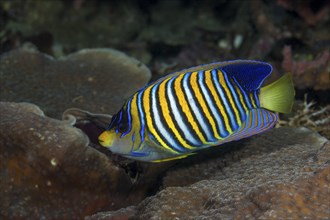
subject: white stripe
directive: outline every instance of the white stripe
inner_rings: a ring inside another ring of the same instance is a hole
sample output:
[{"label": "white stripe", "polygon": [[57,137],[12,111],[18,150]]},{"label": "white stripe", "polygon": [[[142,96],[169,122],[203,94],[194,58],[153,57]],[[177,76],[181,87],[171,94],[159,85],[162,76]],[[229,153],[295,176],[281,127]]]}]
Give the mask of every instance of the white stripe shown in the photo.
[{"label": "white stripe", "polygon": [[222,70],[224,78],[227,83],[232,95],[234,98],[236,105],[237,106],[238,106],[241,116],[241,121],[244,121],[246,116],[246,114],[243,109],[242,105],[238,97],[238,93],[237,95],[236,92],[232,84],[231,85],[231,81],[228,78],[227,73]]},{"label": "white stripe", "polygon": [[144,112],[142,106],[142,98],[141,98],[144,91],[144,89],[142,92],[141,90],[137,96],[137,108],[139,113],[141,126],[140,125],[140,130],[139,135],[140,133],[141,142],[145,141],[144,140],[145,132],[144,134],[145,130],[145,119]]},{"label": "white stripe", "polygon": [[180,115],[178,107],[173,95],[172,88],[173,88],[172,86],[173,82],[176,77],[170,79],[167,84],[167,88],[166,90],[169,101],[170,107],[174,116],[174,118],[179,127],[182,131],[184,135],[185,139],[192,143],[192,144],[196,146],[200,145],[200,143],[189,130],[189,129],[182,119],[182,116]]},{"label": "white stripe", "polygon": [[218,128],[220,131],[221,137],[227,137],[229,134],[227,130],[226,130],[224,126],[224,122],[217,111],[215,106],[214,103],[210,97],[210,95],[207,90],[206,86],[203,80],[204,76],[204,72],[202,71],[201,70],[198,74],[198,82],[204,95],[206,99],[206,101],[211,110],[212,113],[216,119],[217,124]]},{"label": "white stripe", "polygon": [[[231,110],[227,101],[228,101],[225,96],[223,91],[220,85],[220,82],[218,81],[218,77],[216,76],[217,72],[216,70],[212,70],[212,78],[215,84],[217,91],[218,91],[225,106],[226,112],[228,112],[229,116],[230,123],[228,124],[232,125],[231,121],[232,122],[233,122],[236,127],[238,128],[238,126],[234,116]],[[236,128],[233,128],[233,132],[235,129]]]},{"label": "white stripe", "polygon": [[211,132],[209,128],[206,123],[203,122],[208,119],[203,117],[200,110],[197,106],[194,98],[188,86],[188,76],[189,78],[190,74],[185,74],[186,75],[183,78],[184,93],[185,92],[187,96],[189,106],[190,105],[194,115],[196,116],[198,122],[202,128],[205,132],[207,136],[208,141],[214,141],[215,139],[215,138],[211,136]]},{"label": "white stripe", "polygon": [[156,100],[156,89],[158,88],[159,84],[157,84],[152,88],[151,92],[152,100],[152,109],[154,116],[155,125],[154,126],[158,128],[159,129],[157,129],[160,133],[166,140],[166,142],[170,144],[170,147],[178,148],[177,144],[175,142],[172,137],[165,128],[160,118],[161,113],[159,112],[158,111]]}]

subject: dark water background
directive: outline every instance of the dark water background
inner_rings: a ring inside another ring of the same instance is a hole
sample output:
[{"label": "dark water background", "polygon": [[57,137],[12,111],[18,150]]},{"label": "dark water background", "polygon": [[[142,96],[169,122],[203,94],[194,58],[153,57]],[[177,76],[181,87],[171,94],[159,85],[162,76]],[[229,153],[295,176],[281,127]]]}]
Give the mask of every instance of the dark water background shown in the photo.
[{"label": "dark water background", "polygon": [[[33,0],[22,1],[18,0],[0,0],[0,54],[4,53],[29,42],[35,45],[40,51],[56,57],[60,57],[84,48],[110,47],[123,51],[147,64],[152,71],[155,78],[175,70],[209,62],[237,59],[253,59],[266,61],[272,63],[275,67],[275,73],[281,73],[292,70],[292,66],[284,66],[284,46],[290,46],[292,53],[291,59],[297,62],[311,62],[320,58],[325,51],[329,53],[329,0],[213,0],[203,1],[181,0],[157,1],[137,0],[133,1],[77,0],[47,0],[43,1]],[[298,94],[298,99],[302,99],[305,92],[310,93],[309,98],[324,104],[329,103],[329,98],[324,95],[324,91],[329,89],[329,85],[317,85],[318,82],[305,82],[311,79],[307,77],[303,82],[297,82]],[[294,70],[306,74],[322,75],[329,73],[329,54],[321,64],[311,63],[307,68],[303,66]]]},{"label": "dark water background", "polygon": [[130,1],[82,0],[47,0],[43,1],[33,0],[0,0],[0,55],[26,44],[34,44],[39,51],[57,58],[62,57],[85,48],[112,48],[122,51],[146,64],[152,72],[152,80],[177,70],[211,62],[240,59],[260,60],[271,63],[274,68],[273,74],[267,79],[266,83],[273,81],[281,75],[287,72],[291,73],[295,82],[297,103],[302,105],[305,96],[308,102],[315,102],[314,109],[322,108],[330,103],[330,63],[330,37],[329,0],[210,0],[204,1],[182,0],[153,1],[139,0]]}]

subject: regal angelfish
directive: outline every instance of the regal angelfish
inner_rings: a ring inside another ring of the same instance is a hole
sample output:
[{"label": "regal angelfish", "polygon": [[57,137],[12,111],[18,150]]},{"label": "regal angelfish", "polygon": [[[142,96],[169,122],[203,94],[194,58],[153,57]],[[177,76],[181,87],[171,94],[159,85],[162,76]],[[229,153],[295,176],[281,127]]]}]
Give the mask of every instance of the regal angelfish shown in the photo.
[{"label": "regal angelfish", "polygon": [[274,127],[278,119],[278,112],[287,113],[291,111],[295,93],[291,77],[286,75],[269,85],[261,88],[262,82],[273,72],[270,64],[262,62],[245,60],[214,63],[195,67],[176,72],[166,76],[142,88],[129,98],[118,113],[114,115],[108,128],[98,137],[101,145],[109,148],[113,153],[137,160],[153,162],[158,162],[182,158],[190,155],[199,150],[248,137],[265,131]]}]

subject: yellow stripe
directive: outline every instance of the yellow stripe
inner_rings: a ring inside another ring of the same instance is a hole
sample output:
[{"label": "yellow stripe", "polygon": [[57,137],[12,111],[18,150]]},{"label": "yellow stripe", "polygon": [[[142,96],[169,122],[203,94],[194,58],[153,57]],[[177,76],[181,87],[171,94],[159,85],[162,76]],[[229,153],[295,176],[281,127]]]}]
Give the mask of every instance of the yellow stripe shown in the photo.
[{"label": "yellow stripe", "polygon": [[206,84],[210,90],[213,97],[214,97],[217,106],[220,111],[220,112],[223,117],[225,124],[226,129],[229,133],[230,135],[232,132],[232,130],[229,124],[228,116],[226,115],[225,110],[221,104],[220,102],[220,98],[217,93],[212,80],[210,70],[206,71],[205,72],[205,78]]},{"label": "yellow stripe", "polygon": [[222,71],[221,73],[221,71],[217,71],[219,77],[220,83],[224,89],[226,93],[230,103],[233,108],[236,118],[236,122],[237,121],[239,126],[241,126],[242,123],[239,115],[239,112],[235,103],[234,102],[234,98],[233,98],[229,89],[227,85],[226,79],[225,81]]},{"label": "yellow stripe", "polygon": [[197,82],[197,78],[198,72],[193,72],[190,79],[190,83],[193,90],[200,105],[201,105],[203,112],[207,118],[211,125],[213,132],[213,136],[218,139],[221,139],[221,137],[219,133],[218,134],[217,129],[215,121],[208,109],[205,100],[204,100],[199,86]]},{"label": "yellow stripe", "polygon": [[243,105],[243,109],[244,109],[246,113],[248,110],[247,106],[245,105],[244,98],[242,92],[238,87],[238,85],[237,87],[234,83],[234,87],[236,91],[239,96],[239,100],[242,105]]},{"label": "yellow stripe", "polygon": [[188,119],[188,121],[191,125],[194,131],[195,131],[201,142],[205,143],[207,142],[201,131],[200,131],[198,126],[193,117],[191,112],[188,107],[189,105],[185,97],[181,87],[180,84],[184,75],[185,74],[180,74],[174,81],[174,89],[177,97],[179,101],[180,107],[181,105],[182,110],[187,117]]},{"label": "yellow stripe", "polygon": [[151,133],[161,145],[163,147],[170,151],[170,152],[177,153],[176,151],[175,151],[164,142],[159,135],[155,129],[152,123],[151,112],[150,106],[151,104],[149,100],[150,98],[150,91],[154,84],[149,86],[144,90],[143,97],[142,96],[143,103],[146,119],[146,125]]},{"label": "yellow stripe", "polygon": [[250,101],[254,108],[257,108],[256,104],[254,100],[253,93],[250,93],[249,95]]},{"label": "yellow stripe", "polygon": [[133,116],[139,116],[138,110],[137,107],[137,97],[138,93],[134,94],[134,95],[131,101],[131,114],[132,118],[131,116],[132,120],[132,131],[133,129],[133,128],[138,127],[139,127],[138,124],[139,126],[139,121],[135,121],[134,119],[135,117]]},{"label": "yellow stripe", "polygon": [[170,115],[169,107],[167,101],[165,97],[165,86],[167,81],[171,79],[172,78],[168,78],[160,84],[159,88],[159,92],[160,106],[163,114],[162,114],[168,126],[173,132],[175,136],[181,144],[184,147],[188,149],[194,149],[193,147],[186,142],[184,138],[182,138],[182,137],[178,131],[175,126],[172,118]]},{"label": "yellow stripe", "polygon": [[[137,104],[137,97],[138,93],[135,93],[132,98],[131,101],[131,109],[130,113],[131,115],[132,125],[131,132],[133,131],[139,131],[141,126],[139,119],[139,114]],[[141,138],[139,133],[137,132],[137,134],[135,134],[135,139],[133,149],[134,151],[138,150],[138,147],[143,145],[140,145]],[[138,120],[135,120],[136,119]]]}]

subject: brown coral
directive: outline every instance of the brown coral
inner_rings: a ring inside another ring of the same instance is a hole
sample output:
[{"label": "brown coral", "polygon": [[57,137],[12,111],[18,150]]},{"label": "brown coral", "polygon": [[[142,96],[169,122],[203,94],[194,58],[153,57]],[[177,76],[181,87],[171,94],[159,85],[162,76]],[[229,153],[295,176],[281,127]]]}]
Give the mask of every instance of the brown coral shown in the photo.
[{"label": "brown coral", "polygon": [[[167,172],[164,183],[164,189],[152,197],[146,199],[134,208],[123,209],[119,211],[95,215],[92,219],[103,219],[107,216],[111,217],[122,216],[138,219],[326,219],[330,217],[329,209],[327,205],[330,197],[328,187],[330,183],[329,170],[330,145],[327,139],[307,129],[301,128],[279,128],[258,136],[253,137],[249,142],[244,141],[236,142],[237,145],[246,145],[238,151],[232,153],[238,155],[239,159],[223,164],[223,157],[200,160],[193,166],[187,164]],[[183,182],[189,185],[182,185]]]},{"label": "brown coral", "polygon": [[60,118],[63,112],[68,108],[75,107],[89,110],[93,112],[113,114],[117,111],[128,97],[138,89],[146,84],[151,79],[151,74],[148,68],[139,61],[119,51],[112,49],[87,49],[79,51],[57,60],[30,47],[25,47],[3,54],[0,58],[0,75],[1,79],[0,96],[0,100],[4,101],[21,102],[30,102],[36,104],[45,110],[46,115],[53,117]]},{"label": "brown coral", "polygon": [[328,16],[329,12],[330,5],[329,2],[325,1],[324,0],[323,7],[316,12],[313,11],[311,5],[313,3],[317,4],[318,3],[322,3],[322,1],[304,0],[305,1],[295,0],[277,0],[277,4],[288,10],[292,10],[296,12],[304,19],[307,24],[312,26],[316,25],[319,21],[323,20]]},{"label": "brown coral", "polygon": [[126,201],[129,190],[132,185],[130,178],[123,170],[114,165],[112,161],[103,154],[88,146],[89,141],[81,131],[64,122],[46,117],[39,108],[34,105],[25,103],[12,103],[0,102],[0,174],[1,178],[0,185],[1,189],[0,204],[1,215],[4,219],[27,218],[75,218],[90,214],[104,207],[117,209]]},{"label": "brown coral", "polygon": [[307,99],[307,94],[305,94],[304,100],[302,103],[298,103],[296,108],[294,112],[294,115],[285,120],[281,120],[279,121],[278,126],[302,127],[307,127],[311,129],[320,133],[328,138],[330,137],[330,105],[320,108],[319,109],[313,106],[317,103],[313,102],[308,102]]},{"label": "brown coral", "polygon": [[292,73],[296,87],[300,89],[309,88],[313,88],[316,90],[323,90],[330,89],[330,65],[329,67],[330,54],[328,50],[323,51],[323,53],[317,55],[315,59],[311,61],[303,60],[299,61],[295,61],[293,57],[291,47],[289,46],[285,46],[282,51],[283,55],[282,68],[287,72]]},{"label": "brown coral", "polygon": [[[116,161],[91,147],[91,142],[81,130],[71,126],[73,122],[80,124],[84,122],[95,123],[94,126],[98,126],[104,117],[75,109],[66,112],[66,116],[76,117],[75,120],[60,121],[45,116],[43,112],[37,106],[27,103],[16,103],[0,102],[0,174],[1,178],[0,185],[2,190],[0,194],[0,217],[4,219],[29,218],[34,219],[38,218],[79,219],[103,209],[114,210],[134,204],[145,198],[150,189],[154,189],[158,175],[168,167],[171,163],[147,164],[137,164],[131,161],[130,163],[124,160]],[[143,172],[141,178],[137,172]],[[139,167],[140,171],[136,171]]]}]

